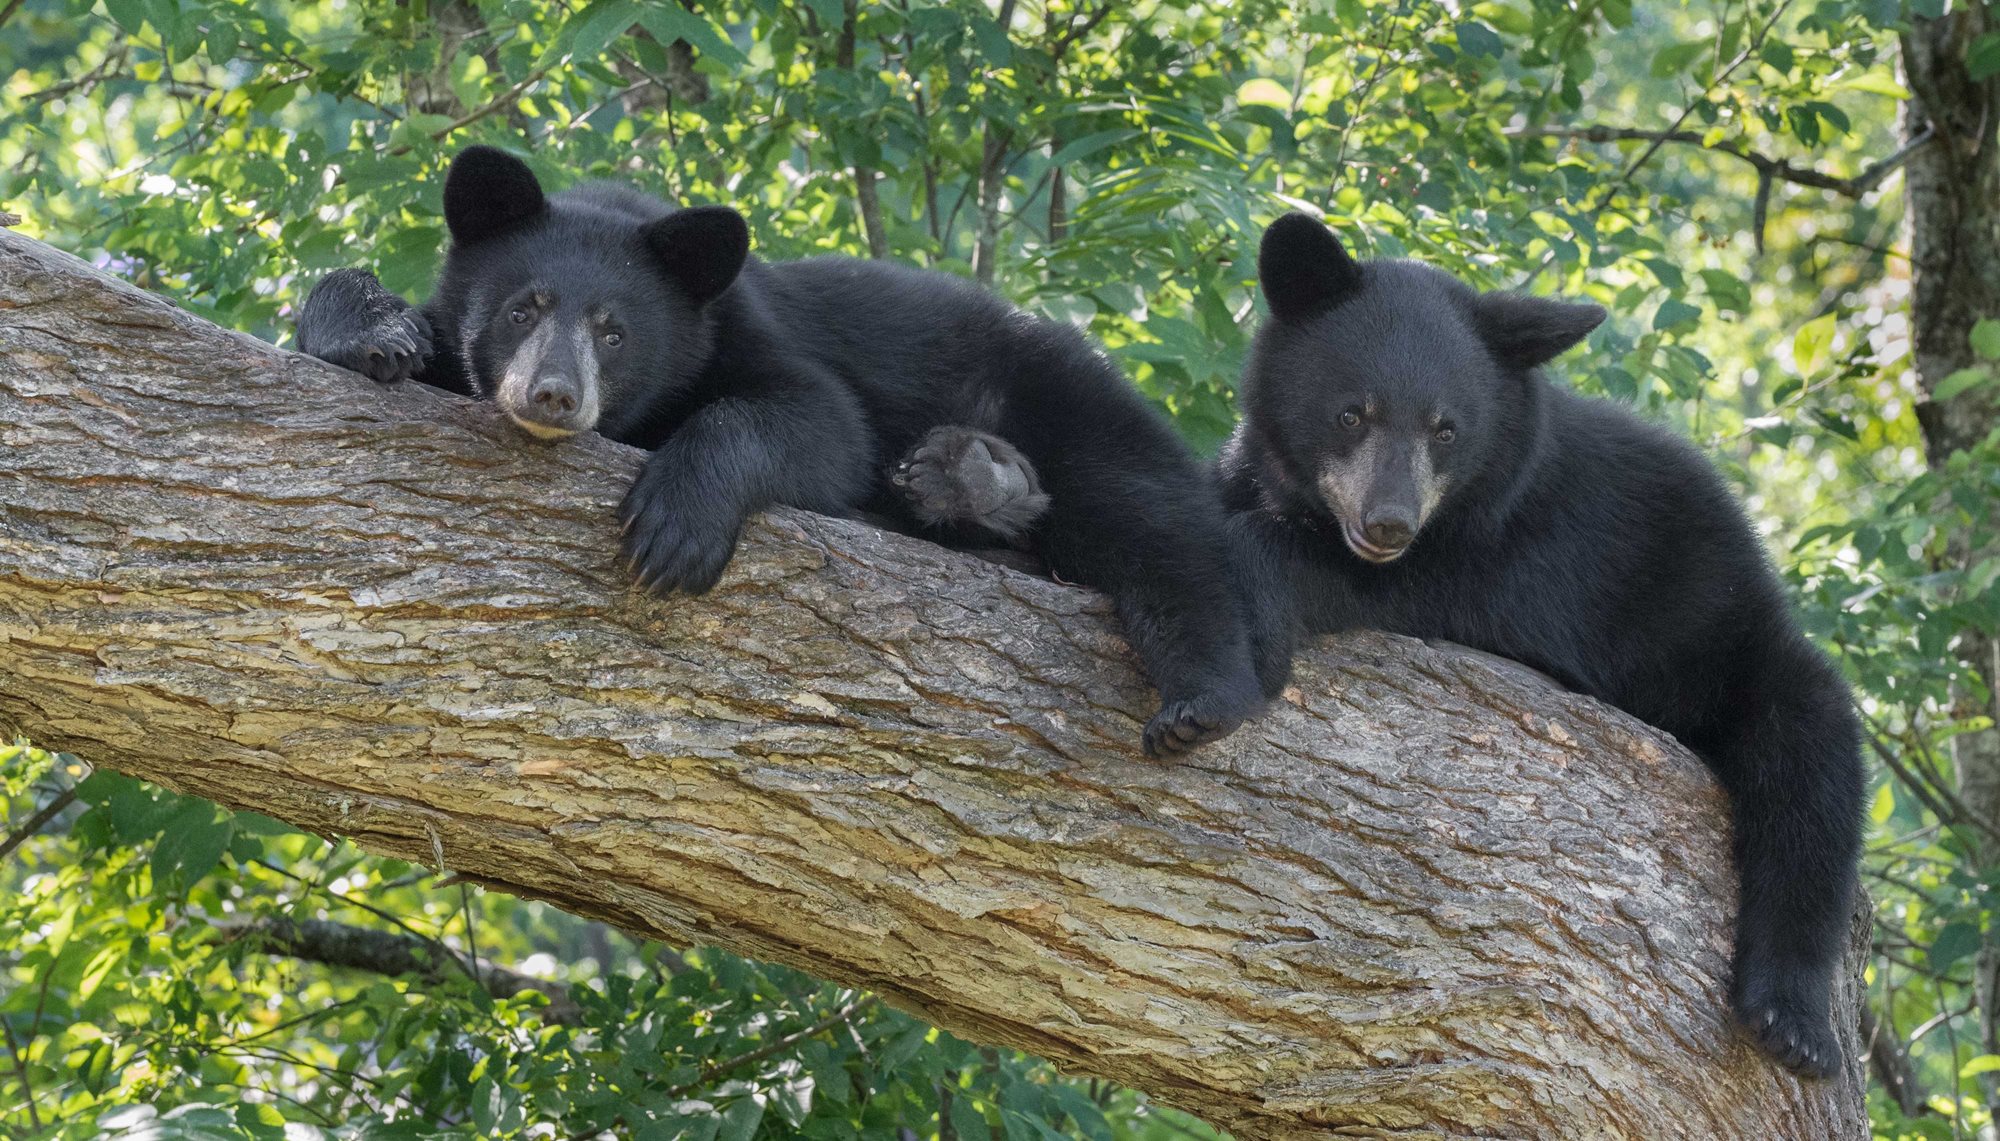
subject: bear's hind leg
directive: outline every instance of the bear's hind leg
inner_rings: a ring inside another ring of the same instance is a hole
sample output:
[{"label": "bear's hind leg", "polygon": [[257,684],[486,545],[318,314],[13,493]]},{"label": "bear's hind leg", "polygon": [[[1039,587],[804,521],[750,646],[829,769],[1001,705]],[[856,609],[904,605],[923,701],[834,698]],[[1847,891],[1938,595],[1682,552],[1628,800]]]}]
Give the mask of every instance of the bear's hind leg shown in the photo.
[{"label": "bear's hind leg", "polygon": [[1732,999],[1740,1019],[1767,1052],[1794,1071],[1817,1078],[1833,1074],[1843,1062],[1831,1017],[1833,982],[1843,956],[1853,905],[1860,838],[1863,777],[1858,751],[1858,731],[1845,686],[1830,665],[1802,644],[1790,679],[1774,683],[1775,697],[1743,724],[1726,747],[1712,753],[1716,769],[1731,792],[1740,896]]},{"label": "bear's hind leg", "polygon": [[898,464],[891,478],[920,522],[930,528],[965,529],[992,534],[1009,546],[1020,545],[1029,529],[1046,513],[1050,502],[1033,465],[1019,450],[1002,438],[959,425],[945,425],[932,429]]},{"label": "bear's hind leg", "polygon": [[1035,547],[1056,575],[1109,594],[1127,638],[1161,695],[1161,707],[1144,728],[1143,747],[1153,757],[1177,754],[1228,735],[1263,707],[1264,693],[1252,661],[1249,624],[1230,556],[1222,509],[1213,487],[1163,419],[1155,417],[1102,358],[1083,351],[1023,365],[1045,384],[1010,397],[1001,431],[1033,460],[1049,496],[1048,510],[1032,532]]}]

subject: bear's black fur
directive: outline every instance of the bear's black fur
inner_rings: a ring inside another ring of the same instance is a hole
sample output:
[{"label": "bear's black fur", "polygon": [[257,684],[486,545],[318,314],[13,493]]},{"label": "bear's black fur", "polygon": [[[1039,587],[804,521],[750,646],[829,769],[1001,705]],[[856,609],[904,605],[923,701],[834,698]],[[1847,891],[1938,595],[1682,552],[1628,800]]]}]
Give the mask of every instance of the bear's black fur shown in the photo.
[{"label": "bear's black fur", "polygon": [[1670,732],[1706,760],[1732,796],[1741,893],[1733,996],[1740,1019],[1774,1057],[1805,1074],[1828,1075],[1841,1063],[1830,1016],[1831,985],[1844,945],[1856,882],[1863,779],[1850,692],[1835,667],[1802,636],[1759,539],[1713,467],[1690,444],[1607,401],[1586,399],[1547,382],[1537,368],[1582,339],[1604,316],[1597,307],[1502,294],[1479,294],[1440,271],[1409,262],[1354,262],[1317,219],[1290,214],[1266,231],[1258,268],[1272,316],[1256,337],[1244,379],[1245,418],[1221,459],[1224,494],[1251,578],[1250,603],[1275,658],[1298,637],[1360,626],[1456,642],[1519,660]]},{"label": "bear's black fur", "polygon": [[[625,552],[646,587],[702,593],[719,579],[747,515],[772,504],[889,519],[915,532],[972,545],[1019,539],[1061,577],[1107,591],[1164,702],[1143,735],[1150,753],[1175,752],[1228,733],[1261,706],[1244,612],[1234,591],[1218,495],[1182,442],[1103,354],[1072,328],[1032,317],[970,283],[945,274],[835,256],[773,265],[749,256],[745,221],[726,207],[676,209],[628,189],[592,184],[546,198],[526,164],[496,149],[472,147],[456,158],[445,181],[444,206],[452,243],[431,300],[413,310],[359,270],[332,274],[308,299],[299,323],[300,349],[386,381],[410,378],[497,401],[520,426],[542,437],[594,430],[653,452],[622,507]],[[996,484],[968,501],[940,500],[929,474],[939,467]],[[984,451],[933,430],[997,437]]]}]

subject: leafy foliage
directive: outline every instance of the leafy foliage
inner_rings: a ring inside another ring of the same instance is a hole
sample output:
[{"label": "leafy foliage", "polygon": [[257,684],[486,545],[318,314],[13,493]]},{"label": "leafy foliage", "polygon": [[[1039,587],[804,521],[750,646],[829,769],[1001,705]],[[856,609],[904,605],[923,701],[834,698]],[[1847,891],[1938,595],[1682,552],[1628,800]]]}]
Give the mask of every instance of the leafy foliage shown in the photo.
[{"label": "leafy foliage", "polygon": [[[448,155],[475,141],[514,149],[550,183],[611,176],[684,201],[729,201],[745,211],[766,257],[870,250],[983,278],[1027,305],[1088,327],[1200,447],[1214,447],[1233,423],[1233,385],[1257,314],[1253,255],[1261,223],[1292,207],[1322,211],[1361,252],[1423,258],[1479,284],[1588,295],[1615,314],[1563,368],[1572,383],[1675,422],[1713,451],[1765,525],[1815,636],[1839,654],[1861,694],[1881,774],[1869,868],[1880,906],[1873,993],[1885,1031],[1904,1040],[1929,1102],[1913,1117],[1876,1098],[1884,1136],[1954,1136],[1988,1119],[1977,1091],[1998,1064],[1974,1048],[1970,955],[1993,930],[2000,876],[1950,798],[1949,740],[1987,722],[1953,695],[1974,679],[1948,650],[1961,631],[2000,629],[1995,550],[2000,442],[1926,462],[1914,413],[1906,259],[1895,248],[1902,207],[1885,163],[1897,152],[1896,34],[1941,3],[1745,0],[1638,6],[1627,0],[1325,0],[1100,4],[1080,0],[350,0],[24,0],[0,5],[0,200],[27,229],[226,324],[280,339],[305,285],[328,268],[361,264],[412,296],[424,289],[442,241],[439,180]],[[640,1136],[919,1135],[1134,1136],[1196,1128],[1120,1092],[1088,1091],[1021,1057],[978,1052],[874,1005],[757,1062],[711,1075],[703,1066],[769,1044],[851,1006],[854,997],[781,971],[705,953],[676,957],[514,900],[440,890],[414,870],[23,750],[5,762],[13,821],[73,784],[80,802],[1,866],[0,1012],[21,1064],[0,1076],[0,1130],[86,1136],[97,1122],[138,1135],[265,1135],[287,1121],[367,1133],[574,1134],[622,1123]],[[272,959],[216,927],[273,916],[326,917],[429,939],[446,958],[536,959],[577,994],[580,1022],[552,1025],[539,995],[495,999],[463,973],[389,982]],[[1972,334],[1977,361],[1939,386],[1939,398],[1988,391],[2000,361],[2000,313]],[[1966,44],[1975,74],[2000,69],[1990,32]]]}]

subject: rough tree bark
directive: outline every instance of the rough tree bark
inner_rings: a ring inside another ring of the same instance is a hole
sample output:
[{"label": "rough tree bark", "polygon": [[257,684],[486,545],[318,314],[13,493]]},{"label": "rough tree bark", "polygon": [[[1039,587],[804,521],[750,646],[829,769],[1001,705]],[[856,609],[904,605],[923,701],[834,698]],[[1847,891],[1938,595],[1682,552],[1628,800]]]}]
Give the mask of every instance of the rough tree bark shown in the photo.
[{"label": "rough tree bark", "polygon": [[1724,1010],[1732,894],[1723,798],[1696,761],[1666,737],[1514,665],[1450,646],[1356,635],[1308,654],[1292,690],[1265,719],[1183,763],[1151,763],[1133,749],[1153,701],[1097,596],[850,523],[779,511],[752,524],[721,588],[702,600],[640,598],[614,563],[614,506],[638,454],[600,439],[538,446],[486,409],[416,386],[389,388],[218,329],[21,236],[0,233],[0,724],[96,762],[671,941],[711,943],[877,990],[891,1002],[976,1041],[1008,1044],[1143,1089],[1246,1137],[1866,1137],[1852,980],[1839,998],[1852,1061],[1835,1081],[1803,1084],[1760,1058]]},{"label": "rough tree bark", "polygon": [[[1905,139],[1931,134],[1935,142],[1912,155],[1905,177],[1911,247],[1913,360],[1922,391],[1930,395],[1954,372],[1981,364],[1969,336],[1980,319],[2000,319],[2000,75],[1975,79],[1969,67],[1969,47],[2000,25],[1991,6],[1971,3],[1937,18],[1913,17],[1901,44],[1902,64],[1913,97],[1905,104]],[[1942,471],[1954,453],[1980,444],[2000,423],[2000,388],[1988,383],[1944,401],[1927,400],[1916,408],[1930,465]],[[2000,821],[2000,727],[1957,734],[1951,744],[1957,793],[1970,812],[1988,821]],[[1989,925],[1973,965],[1980,1053],[2000,1053],[2000,925]],[[2000,641],[1968,629],[1957,648],[1985,682],[1961,695],[1966,715],[2000,716]],[[2000,556],[1991,536],[2000,531],[2000,518],[1983,520],[1983,539],[1960,535],[1951,552],[1968,565]],[[1979,1077],[1988,1105],[2000,1116],[2000,1072]],[[1980,843],[1974,863],[1994,864],[2000,855],[1992,843]]]}]

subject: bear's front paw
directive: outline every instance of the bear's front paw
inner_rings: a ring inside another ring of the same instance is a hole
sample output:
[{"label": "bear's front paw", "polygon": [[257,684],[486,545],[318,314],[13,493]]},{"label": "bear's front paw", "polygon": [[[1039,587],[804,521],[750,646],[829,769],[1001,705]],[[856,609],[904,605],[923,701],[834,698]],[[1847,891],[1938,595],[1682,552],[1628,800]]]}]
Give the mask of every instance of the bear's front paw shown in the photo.
[{"label": "bear's front paw", "polygon": [[397,312],[383,314],[363,328],[344,335],[337,332],[324,334],[309,346],[302,327],[300,341],[301,350],[330,363],[359,372],[378,382],[391,383],[407,380],[415,375],[432,353],[432,329],[420,310],[407,308]]},{"label": "bear's front paw", "polygon": [[1262,703],[1254,693],[1244,693],[1233,690],[1213,690],[1186,699],[1166,701],[1144,730],[1143,740],[1146,753],[1155,758],[1176,755],[1228,735],[1257,713]]},{"label": "bear's front paw", "polygon": [[1802,1076],[1822,1079],[1834,1075],[1841,1063],[1839,1042],[1830,1019],[1830,979],[1825,971],[1790,968],[1768,963],[1738,964],[1735,1004],[1738,1017],[1763,1049],[1777,1061]]},{"label": "bear's front paw", "polygon": [[1011,542],[1019,537],[1043,515],[1049,504],[1032,463],[1003,438],[956,425],[935,428],[898,464],[891,481],[902,491],[916,517],[928,527],[958,526],[984,528]]},{"label": "bear's front paw", "polygon": [[641,589],[661,596],[678,591],[699,595],[713,588],[732,557],[743,518],[711,507],[688,510],[684,500],[665,491],[650,464],[620,506],[623,554]]}]

